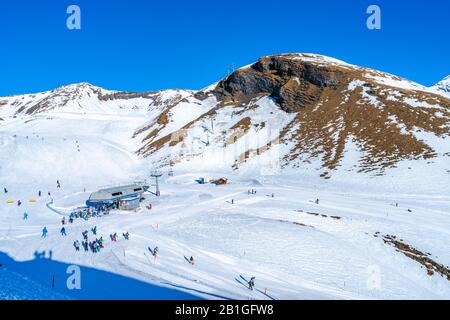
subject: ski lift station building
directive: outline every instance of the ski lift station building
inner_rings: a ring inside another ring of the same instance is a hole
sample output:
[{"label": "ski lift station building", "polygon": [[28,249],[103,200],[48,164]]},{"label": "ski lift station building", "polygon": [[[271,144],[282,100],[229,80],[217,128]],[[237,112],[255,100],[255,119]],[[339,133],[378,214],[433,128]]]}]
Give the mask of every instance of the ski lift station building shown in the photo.
[{"label": "ski lift station building", "polygon": [[144,183],[133,183],[135,184],[124,185],[112,187],[101,189],[91,194],[89,198],[86,202],[87,207],[98,207],[103,206],[116,205],[119,209],[126,210],[133,210],[139,207],[140,201],[144,192],[148,190],[149,186]]}]

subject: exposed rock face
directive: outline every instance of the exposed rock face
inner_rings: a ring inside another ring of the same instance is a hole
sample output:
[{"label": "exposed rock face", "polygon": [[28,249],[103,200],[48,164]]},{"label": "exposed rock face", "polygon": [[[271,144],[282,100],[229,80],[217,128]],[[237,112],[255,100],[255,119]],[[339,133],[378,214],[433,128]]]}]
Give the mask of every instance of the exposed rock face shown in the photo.
[{"label": "exposed rock face", "polygon": [[264,57],[252,66],[238,70],[219,83],[214,92],[219,98],[223,97],[237,101],[246,102],[257,96],[264,95],[268,95],[278,101],[283,109],[288,112],[296,112],[301,110],[301,108],[311,105],[319,99],[323,89],[327,87],[334,88],[343,80],[343,74],[340,70],[327,66],[316,65],[299,60],[294,60],[292,55],[280,55],[276,56]]}]

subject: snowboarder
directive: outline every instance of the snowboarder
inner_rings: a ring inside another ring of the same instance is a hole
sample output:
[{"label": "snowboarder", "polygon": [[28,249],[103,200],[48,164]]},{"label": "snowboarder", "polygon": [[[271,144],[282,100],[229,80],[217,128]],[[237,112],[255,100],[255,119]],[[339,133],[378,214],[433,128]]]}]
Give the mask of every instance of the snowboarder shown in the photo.
[{"label": "snowboarder", "polygon": [[62,227],[60,231],[61,235],[63,236],[67,236],[65,227]]},{"label": "snowboarder", "polygon": [[43,230],[42,231],[42,238],[46,238],[48,231],[46,227],[44,226]]},{"label": "snowboarder", "polygon": [[248,283],[250,291],[251,289],[252,291],[255,284],[254,283],[255,277],[251,277],[250,281]]},{"label": "snowboarder", "polygon": [[29,213],[25,212],[24,211],[23,220],[27,220],[28,218],[28,214]]},{"label": "snowboarder", "polygon": [[76,240],[73,244],[74,247],[77,252],[81,251],[80,250],[80,245],[78,240]]}]

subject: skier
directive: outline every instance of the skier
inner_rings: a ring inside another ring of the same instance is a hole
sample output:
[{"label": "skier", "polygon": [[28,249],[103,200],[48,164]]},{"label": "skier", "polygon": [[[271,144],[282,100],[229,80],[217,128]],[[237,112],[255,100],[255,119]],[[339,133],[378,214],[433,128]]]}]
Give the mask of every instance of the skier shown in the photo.
[{"label": "skier", "polygon": [[153,251],[152,253],[155,258],[156,258],[157,254],[158,254],[158,250],[159,250],[157,246],[156,246]]},{"label": "skier", "polygon": [[192,265],[194,265],[194,259],[192,255],[189,260],[189,263]]},{"label": "skier", "polygon": [[65,226],[65,217],[63,217],[61,222],[63,226],[64,224]]},{"label": "skier", "polygon": [[8,191],[4,186],[4,193],[7,194],[8,192]]},{"label": "skier", "polygon": [[88,231],[86,230],[82,232],[82,235],[84,240],[87,241],[88,237]]},{"label": "skier", "polygon": [[248,283],[250,291],[251,289],[252,291],[255,284],[254,283],[255,278],[253,275]]},{"label": "skier", "polygon": [[76,251],[79,252],[80,250],[80,245],[78,240],[77,240],[73,243],[73,247],[74,246]]},{"label": "skier", "polygon": [[72,216],[70,216],[69,221],[69,223],[73,223],[73,221],[74,221]]},{"label": "skier", "polygon": [[83,243],[83,247],[85,252],[89,251],[88,250],[88,242],[86,239]]},{"label": "skier", "polygon": [[129,240],[129,232],[128,231],[124,233],[123,232],[123,237],[127,240]]},{"label": "skier", "polygon": [[46,238],[48,231],[46,227],[44,226],[43,230],[42,231],[42,238]]},{"label": "skier", "polygon": [[48,192],[48,196],[52,195],[51,194],[49,190]]},{"label": "skier", "polygon": [[96,242],[98,246],[98,250],[100,251],[100,248],[103,248],[103,245],[101,240],[97,238],[96,238],[95,242]]},{"label": "skier", "polygon": [[18,206],[20,207],[22,203],[21,200],[18,200],[17,203]]},{"label": "skier", "polygon": [[41,193],[42,194],[40,189],[38,192],[38,196],[41,197]]},{"label": "skier", "polygon": [[24,211],[23,220],[27,220],[28,218],[28,214],[29,213],[25,212]]},{"label": "skier", "polygon": [[61,188],[59,180],[57,180],[57,188]]},{"label": "skier", "polygon": [[61,235],[63,236],[67,236],[65,227],[62,227],[60,231]]},{"label": "skier", "polygon": [[97,227],[95,226],[92,228],[91,229],[92,232],[95,236],[97,233]]},{"label": "skier", "polygon": [[318,197],[315,201],[315,202],[318,206],[319,203],[319,201]]}]

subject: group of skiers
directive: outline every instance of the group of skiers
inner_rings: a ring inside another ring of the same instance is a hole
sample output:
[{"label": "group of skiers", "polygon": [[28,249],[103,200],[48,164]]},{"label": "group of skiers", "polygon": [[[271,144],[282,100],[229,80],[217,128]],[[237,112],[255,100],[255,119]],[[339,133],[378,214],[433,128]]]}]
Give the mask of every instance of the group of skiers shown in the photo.
[{"label": "group of skiers", "polygon": [[87,221],[91,218],[93,217],[97,217],[101,215],[105,215],[109,214],[109,208],[105,206],[101,206],[94,209],[90,208],[84,209],[80,209],[71,213],[69,217],[72,221],[75,219],[79,218],[84,220]]},{"label": "group of skiers", "polygon": [[[96,253],[100,252],[104,247],[104,241],[102,236],[99,238],[96,237],[94,241],[89,241],[89,231],[85,229],[82,233],[83,240],[81,244],[85,252],[89,252],[87,251],[91,250],[91,252]],[[80,251],[80,244],[78,240],[76,240],[73,244],[74,247],[76,251]],[[92,235],[96,236],[97,234],[97,227],[95,226],[91,228]]]},{"label": "group of skiers", "polygon": [[[84,252],[89,252],[87,251],[91,250],[91,252],[96,253],[100,252],[104,247],[103,237],[99,237],[101,238],[97,238],[93,241],[88,241],[88,239],[87,238],[82,241],[81,244],[84,250]],[[77,241],[74,241],[73,245],[76,251],[79,252],[80,250],[80,244],[79,240],[75,240]]]}]

